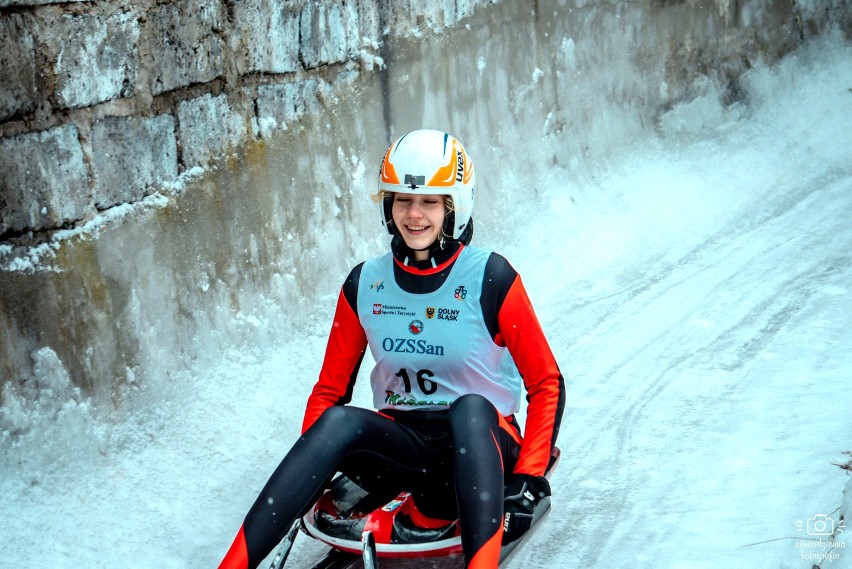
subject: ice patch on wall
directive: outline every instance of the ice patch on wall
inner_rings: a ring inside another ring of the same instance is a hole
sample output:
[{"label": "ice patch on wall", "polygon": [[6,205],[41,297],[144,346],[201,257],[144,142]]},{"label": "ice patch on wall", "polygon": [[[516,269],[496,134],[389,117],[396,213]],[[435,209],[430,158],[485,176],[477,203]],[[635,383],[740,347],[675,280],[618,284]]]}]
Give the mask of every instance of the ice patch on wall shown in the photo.
[{"label": "ice patch on wall", "polygon": [[63,270],[57,265],[50,262],[56,258],[56,252],[60,250],[64,242],[74,238],[96,238],[111,224],[128,217],[138,216],[153,209],[167,207],[171,201],[166,193],[180,193],[188,182],[203,175],[207,171],[200,167],[194,167],[181,174],[177,181],[163,185],[164,193],[156,192],[135,203],[124,203],[99,212],[86,222],[74,228],[55,231],[50,240],[35,246],[22,248],[14,248],[9,245],[0,246],[0,270],[30,272],[45,271],[60,272]]},{"label": "ice patch on wall", "polygon": [[70,461],[76,463],[82,458],[96,456],[101,453],[108,438],[106,426],[98,422],[93,415],[94,410],[92,401],[77,387],[72,384],[68,373],[56,353],[48,346],[33,352],[34,377],[18,382],[8,382],[4,384],[0,406],[0,445],[6,458],[13,458],[17,462],[6,466],[19,468],[31,484],[35,484],[44,473],[59,470]]}]

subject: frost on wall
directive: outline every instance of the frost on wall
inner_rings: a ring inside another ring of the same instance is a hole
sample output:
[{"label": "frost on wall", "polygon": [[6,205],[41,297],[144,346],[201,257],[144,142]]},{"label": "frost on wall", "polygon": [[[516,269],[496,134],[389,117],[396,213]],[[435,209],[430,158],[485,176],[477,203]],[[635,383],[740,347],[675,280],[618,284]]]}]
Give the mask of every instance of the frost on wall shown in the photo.
[{"label": "frost on wall", "polygon": [[34,54],[34,39],[31,28],[31,21],[22,14],[10,14],[0,18],[0,87],[0,121],[8,119],[18,113],[32,112],[35,108],[36,92],[36,76],[37,72]]},{"label": "frost on wall", "polygon": [[66,15],[50,25],[43,23],[44,28],[39,35],[42,42],[48,46],[49,59],[54,62],[53,71],[56,78],[57,102],[65,108],[85,107],[113,99],[131,96],[138,65],[137,44],[140,32],[138,19],[130,13],[120,13],[112,16]]},{"label": "frost on wall", "polygon": [[232,48],[237,57],[236,63],[239,74],[254,73],[292,73],[299,69],[299,6],[292,3],[269,0],[249,0],[234,4],[234,15]]},{"label": "frost on wall", "polygon": [[109,207],[116,204],[139,201],[151,187],[171,181],[177,177],[177,145],[174,130],[174,117],[164,114],[148,119],[133,117],[107,117],[94,125],[92,136],[93,169],[95,177],[94,204],[100,208]]},{"label": "frost on wall", "polygon": [[244,120],[241,115],[230,108],[227,97],[223,94],[216,96],[205,94],[200,97],[181,103],[178,108],[178,120],[183,152],[183,165],[187,170],[197,166],[205,167],[210,165],[230,149],[235,148],[244,140],[247,130]]},{"label": "frost on wall", "polygon": [[16,449],[20,468],[25,470],[32,483],[37,483],[44,470],[59,469],[69,458],[83,454],[97,456],[108,440],[105,425],[98,423],[93,416],[94,408],[91,399],[82,393],[81,389],[73,385],[68,373],[56,353],[48,346],[32,352],[34,376],[19,384],[11,382],[5,383],[0,394],[0,447],[5,452],[12,448]]},{"label": "frost on wall", "polygon": [[191,0],[185,3],[159,5],[147,16],[145,38],[148,44],[139,56],[148,74],[151,94],[156,95],[195,83],[206,83],[222,75],[225,65],[225,43],[220,32],[226,24],[221,3]]},{"label": "frost on wall", "polygon": [[358,18],[354,3],[326,5],[310,2],[305,5],[300,22],[300,34],[301,38],[300,55],[305,67],[312,68],[333,63],[339,63],[356,58],[360,45]]},{"label": "frost on wall", "polygon": [[0,234],[6,231],[22,231],[28,228],[37,229],[60,225],[68,220],[81,219],[87,210],[89,199],[88,176],[76,126],[66,125],[42,132],[27,133],[8,139],[0,139],[0,170],[2,177],[0,184]]},{"label": "frost on wall", "polygon": [[273,136],[275,132],[289,128],[288,124],[298,119],[306,113],[316,109],[319,104],[319,97],[332,89],[331,85],[316,79],[307,80],[290,83],[265,85],[258,87],[256,96],[257,118],[257,134],[265,139]]}]

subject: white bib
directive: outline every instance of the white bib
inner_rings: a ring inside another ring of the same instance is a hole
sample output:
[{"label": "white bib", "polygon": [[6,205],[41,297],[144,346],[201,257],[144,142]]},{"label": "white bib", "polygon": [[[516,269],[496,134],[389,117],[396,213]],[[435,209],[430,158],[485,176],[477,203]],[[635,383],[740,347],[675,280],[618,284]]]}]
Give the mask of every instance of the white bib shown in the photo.
[{"label": "white bib", "polygon": [[463,394],[477,393],[483,395],[505,416],[516,413],[520,407],[522,381],[506,348],[494,343],[486,326],[480,303],[484,271],[490,252],[469,246],[461,251],[443,285],[435,292],[424,294],[407,293],[397,285],[394,278],[394,260],[391,253],[366,261],[361,270],[358,293],[358,317],[367,337],[376,365],[371,374],[374,405],[377,409],[444,409]]}]

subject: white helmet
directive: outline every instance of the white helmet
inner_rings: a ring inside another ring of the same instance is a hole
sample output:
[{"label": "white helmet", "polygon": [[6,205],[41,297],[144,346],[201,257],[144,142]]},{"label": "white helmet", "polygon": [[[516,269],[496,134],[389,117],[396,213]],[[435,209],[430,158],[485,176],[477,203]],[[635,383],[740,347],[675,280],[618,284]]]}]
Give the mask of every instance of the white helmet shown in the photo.
[{"label": "white helmet", "polygon": [[[379,178],[379,191],[396,192],[411,194],[429,194],[448,195],[452,198],[453,210],[447,214],[443,230],[447,237],[458,240],[470,224],[475,195],[475,176],[473,164],[461,143],[451,135],[441,131],[422,129],[410,132],[397,139],[389,148],[382,162]],[[381,205],[382,220],[390,233],[396,234],[391,212],[392,199],[384,199]]]}]

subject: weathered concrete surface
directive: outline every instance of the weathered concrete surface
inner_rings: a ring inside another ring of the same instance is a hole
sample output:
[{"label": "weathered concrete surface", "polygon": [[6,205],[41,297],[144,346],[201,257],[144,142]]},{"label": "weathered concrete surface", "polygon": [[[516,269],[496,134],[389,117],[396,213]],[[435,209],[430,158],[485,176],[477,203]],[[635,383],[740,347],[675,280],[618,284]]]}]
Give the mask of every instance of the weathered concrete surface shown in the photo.
[{"label": "weathered concrete surface", "polygon": [[36,105],[36,83],[37,69],[32,24],[25,15],[15,13],[0,17],[0,86],[0,120],[5,120],[17,114],[32,112]]},{"label": "weathered concrete surface", "polygon": [[246,124],[248,120],[245,112],[238,112],[232,109],[226,96],[222,94],[216,96],[205,94],[197,98],[180,103],[178,107],[179,136],[182,143],[183,158],[182,163],[189,169],[197,166],[206,167],[214,165],[216,159],[239,147],[247,137],[248,128]]},{"label": "weathered concrete surface", "polygon": [[307,112],[317,112],[320,107],[319,101],[325,96],[331,96],[331,86],[320,80],[306,80],[308,81],[258,86],[254,98],[257,110],[257,127],[262,138],[271,138],[280,130],[300,118]]},{"label": "weathered concrete surface", "polygon": [[[357,71],[363,64],[373,68],[381,36],[407,31],[411,26],[454,22],[462,12],[429,2],[422,6],[399,2],[390,11],[385,0],[318,2],[303,0],[254,0],[243,2],[176,0],[165,2],[146,0],[134,3],[7,1],[0,6],[0,141],[29,133],[46,131],[61,125],[75,125],[86,162],[91,211],[123,203],[127,196],[145,195],[150,180],[142,176],[137,186],[106,192],[96,177],[97,149],[92,147],[95,125],[103,120],[133,116],[140,122],[157,115],[170,114],[180,128],[176,130],[178,153],[177,175],[230,149],[269,131],[273,123],[253,114],[257,90],[305,82],[300,92],[312,98],[317,80],[334,81],[340,71]],[[24,228],[18,223],[0,223],[0,240],[31,246],[51,237],[49,231],[80,222],[81,217],[44,218]],[[199,111],[203,95],[214,97],[218,106],[224,93],[228,108],[226,143],[210,149],[210,137],[199,134],[209,125],[209,115]],[[13,209],[20,200],[4,199],[0,219],[28,220],[26,212]],[[21,193],[18,180],[5,175],[0,176],[0,195]],[[200,140],[208,140],[204,149],[193,149]],[[103,197],[112,195],[117,201],[108,204]],[[24,164],[23,170],[32,170],[38,164]],[[302,107],[313,104],[308,100],[296,103]],[[17,160],[28,161],[31,157],[19,154]],[[231,135],[243,136],[235,145]],[[56,180],[49,187],[61,186]]]},{"label": "weathered concrete surface", "polygon": [[29,7],[64,3],[85,2],[89,2],[92,0],[0,0],[0,8],[11,7]]},{"label": "weathered concrete surface", "polygon": [[224,5],[221,1],[184,0],[174,3],[158,5],[145,14],[143,40],[145,45],[141,50],[141,62],[149,91],[153,96],[195,83],[206,83],[222,75],[225,69],[225,42],[221,32],[226,25]]},{"label": "weathered concrete surface", "polygon": [[[498,182],[488,176],[524,174],[532,192],[544,164],[531,168],[520,150],[531,144],[551,151],[551,163],[577,165],[605,158],[621,145],[640,140],[668,107],[705,92],[709,83],[724,84],[726,102],[740,101],[739,76],[752,66],[772,62],[803,40],[833,25],[849,30],[849,3],[834,0],[822,5],[753,0],[735,3],[558,1],[504,2],[482,8],[460,26],[435,34],[429,28],[447,25],[472,12],[472,6],[371,2],[293,3],[257,0],[244,3],[136,3],[125,8],[97,3],[61,4],[0,13],[0,29],[13,31],[0,41],[22,54],[36,53],[36,75],[19,65],[20,80],[0,84],[0,168],[0,233],[6,236],[0,254],[0,383],[34,378],[33,353],[47,346],[57,354],[74,382],[116,403],[130,380],[140,385],[243,342],[262,343],[283,329],[258,328],[252,315],[265,306],[281,314],[284,325],[300,315],[303,290],[333,286],[339,279],[322,261],[343,246],[357,259],[377,224],[371,202],[363,199],[389,135],[420,126],[444,127],[458,135],[476,158],[483,193]],[[38,39],[71,21],[88,22],[81,37],[100,38],[104,50],[125,46],[126,54],[59,68]],[[95,87],[77,81],[97,68],[119,70],[136,56],[140,66]],[[81,234],[50,241],[54,229],[89,223],[120,212]],[[506,208],[495,202],[494,213],[481,216],[484,232]],[[204,177],[185,179],[198,165],[216,167]],[[71,105],[99,99],[108,91],[118,97],[83,108]],[[159,190],[156,207],[133,207]],[[122,40],[98,35],[112,23]],[[299,29],[298,51],[285,38]],[[386,28],[411,37],[380,36]]]},{"label": "weathered concrete surface", "polygon": [[[297,105],[310,105],[311,87],[317,79],[335,82],[339,73],[378,69],[393,58],[379,40],[412,33],[425,37],[434,29],[453,25],[486,2],[435,2],[371,0],[326,2],[270,0],[238,2],[186,0],[159,2],[148,0],[134,3],[18,1],[2,4],[14,8],[0,13],[0,140],[74,123],[85,158],[95,154],[90,136],[97,122],[109,117],[135,116],[139,120],[169,113],[179,125],[177,175],[210,160],[197,155],[220,156],[225,148],[232,148],[231,131],[246,139],[272,135],[271,126],[284,124],[270,108],[263,117],[253,112],[255,94],[292,90],[292,83],[307,82],[299,91],[310,97]],[[621,14],[641,10],[657,22],[641,21],[602,52],[601,64],[629,55],[637,65],[660,64],[666,73],[666,96],[675,101],[691,94],[695,74],[730,80],[732,97],[736,96],[736,76],[757,61],[771,61],[803,39],[833,24],[850,30],[849,0],[767,2],[756,0],[734,3],[720,0],[705,4],[693,2],[516,2],[519,13],[527,12],[542,21],[598,12],[607,15],[585,24],[573,41],[616,23]],[[205,94],[215,98],[224,93],[228,102],[226,143],[221,148],[194,150],[210,115],[187,110]],[[29,245],[50,237],[49,231],[80,222],[81,217],[48,217],[30,226],[0,221],[0,240]],[[122,203],[127,196],[146,195],[149,179],[140,177],[138,186],[105,193],[90,162],[86,161],[89,191],[94,200],[87,209],[101,209]],[[28,213],[13,209],[21,200],[4,199],[0,219],[29,220]],[[0,175],[0,195],[21,193],[18,180]],[[116,202],[103,201],[105,195],[115,196]],[[22,169],[33,170],[38,164],[27,164]],[[64,187],[55,180],[46,187]],[[450,52],[440,59],[454,59]]]},{"label": "weathered concrete surface", "polygon": [[59,226],[68,221],[82,219],[90,201],[87,170],[77,128],[73,125],[65,125],[45,131],[25,134],[9,139],[0,139],[0,170],[7,182],[6,192],[0,196],[0,230],[25,231]]},{"label": "weathered concrete surface", "polygon": [[75,108],[92,106],[109,100],[131,96],[139,64],[137,45],[140,32],[139,22],[133,13],[123,12],[117,14],[99,15],[58,14],[51,22],[44,22],[45,28],[37,33],[43,55],[51,63],[50,72],[54,79],[56,105],[60,108]]},{"label": "weathered concrete surface", "polygon": [[148,119],[133,117],[108,117],[94,124],[92,135],[92,167],[95,183],[93,200],[96,207],[103,209],[119,203],[130,203],[138,201],[150,191],[176,178],[178,170],[177,159],[177,144],[175,134],[175,119],[170,115],[164,114]]},{"label": "weathered concrete surface", "polygon": [[317,3],[307,3],[300,19],[300,35],[303,39],[300,48],[300,55],[306,66],[310,68],[326,64],[341,63],[355,58],[361,40],[359,32],[357,11],[354,3],[344,3],[325,7]]},{"label": "weathered concrete surface", "polygon": [[234,33],[232,37],[232,49],[237,55],[236,64],[239,74],[262,73],[293,73],[299,69],[299,43],[291,40],[299,34],[300,10],[297,4],[289,3],[282,4],[272,0],[251,0],[238,3],[234,6]]}]

